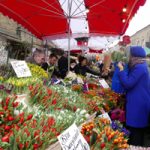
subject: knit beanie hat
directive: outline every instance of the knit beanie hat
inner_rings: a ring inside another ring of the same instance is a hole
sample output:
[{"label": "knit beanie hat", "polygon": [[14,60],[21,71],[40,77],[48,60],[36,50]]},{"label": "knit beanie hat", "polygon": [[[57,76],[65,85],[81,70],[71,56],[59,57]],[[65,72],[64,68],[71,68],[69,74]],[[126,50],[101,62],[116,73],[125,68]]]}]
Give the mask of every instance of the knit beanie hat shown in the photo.
[{"label": "knit beanie hat", "polygon": [[131,46],[130,48],[130,52],[131,56],[136,57],[140,57],[145,58],[146,57],[146,53],[144,49],[145,48],[143,48],[140,46]]}]

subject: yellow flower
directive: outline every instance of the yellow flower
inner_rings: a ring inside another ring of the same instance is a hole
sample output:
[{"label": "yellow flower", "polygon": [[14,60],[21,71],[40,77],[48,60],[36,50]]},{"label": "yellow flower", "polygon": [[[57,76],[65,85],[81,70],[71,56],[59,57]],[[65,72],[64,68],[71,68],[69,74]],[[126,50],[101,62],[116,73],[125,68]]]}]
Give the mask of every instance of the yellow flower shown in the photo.
[{"label": "yellow flower", "polygon": [[29,67],[32,74],[32,77],[43,78],[48,78],[48,75],[46,71],[39,66],[32,64],[28,63],[28,67]]},{"label": "yellow flower", "polygon": [[0,81],[3,81],[4,79],[1,75],[0,77]]}]

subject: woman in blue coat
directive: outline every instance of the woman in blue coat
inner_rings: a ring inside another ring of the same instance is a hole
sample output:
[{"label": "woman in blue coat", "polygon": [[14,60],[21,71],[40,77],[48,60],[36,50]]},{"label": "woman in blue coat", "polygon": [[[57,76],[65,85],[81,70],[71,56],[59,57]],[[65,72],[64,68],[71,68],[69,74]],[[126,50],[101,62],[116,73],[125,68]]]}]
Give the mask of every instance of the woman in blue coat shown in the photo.
[{"label": "woman in blue coat", "polygon": [[130,48],[129,72],[128,74],[125,72],[122,63],[119,63],[118,66],[120,70],[119,74],[119,78],[121,82],[121,83],[126,90],[127,92],[126,114],[126,123],[129,128],[130,132],[131,132],[129,140],[129,144],[137,146],[143,146],[144,142],[144,136],[146,129],[146,127],[148,127],[150,119],[150,78],[146,61],[146,55],[145,51],[142,47],[138,46],[134,46]]}]

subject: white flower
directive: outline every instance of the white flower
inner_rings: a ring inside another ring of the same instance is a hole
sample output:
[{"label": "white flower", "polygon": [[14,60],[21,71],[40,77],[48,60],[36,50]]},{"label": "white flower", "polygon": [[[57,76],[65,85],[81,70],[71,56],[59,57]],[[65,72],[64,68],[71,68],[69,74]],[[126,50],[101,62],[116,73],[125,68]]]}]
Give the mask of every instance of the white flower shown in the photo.
[{"label": "white flower", "polygon": [[80,110],[79,107],[76,111],[77,114]]},{"label": "white flower", "polygon": [[79,113],[82,115],[86,113],[86,110],[83,110]]},{"label": "white flower", "polygon": [[68,118],[72,118],[71,114],[70,116],[69,114]]},{"label": "white flower", "polygon": [[57,117],[58,120],[62,120],[63,118],[60,116]]},{"label": "white flower", "polygon": [[61,112],[60,110],[61,114],[65,114],[65,113],[62,109]]},{"label": "white flower", "polygon": [[20,110],[22,111],[14,110],[14,114],[17,115],[18,115],[24,111]]},{"label": "white flower", "polygon": [[83,122],[84,121],[83,117],[81,120],[80,118],[80,122]]},{"label": "white flower", "polygon": [[88,114],[86,114],[85,117],[88,118],[91,116]]}]

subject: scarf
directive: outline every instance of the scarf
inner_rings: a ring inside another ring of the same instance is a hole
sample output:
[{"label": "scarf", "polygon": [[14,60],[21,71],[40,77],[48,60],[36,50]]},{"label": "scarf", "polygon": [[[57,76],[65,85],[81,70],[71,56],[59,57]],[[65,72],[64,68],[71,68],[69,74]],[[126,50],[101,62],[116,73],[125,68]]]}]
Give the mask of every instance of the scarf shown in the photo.
[{"label": "scarf", "polygon": [[146,61],[146,59],[141,57],[131,57],[130,61],[129,62],[129,67],[132,68],[136,65],[139,64],[145,63]]}]

